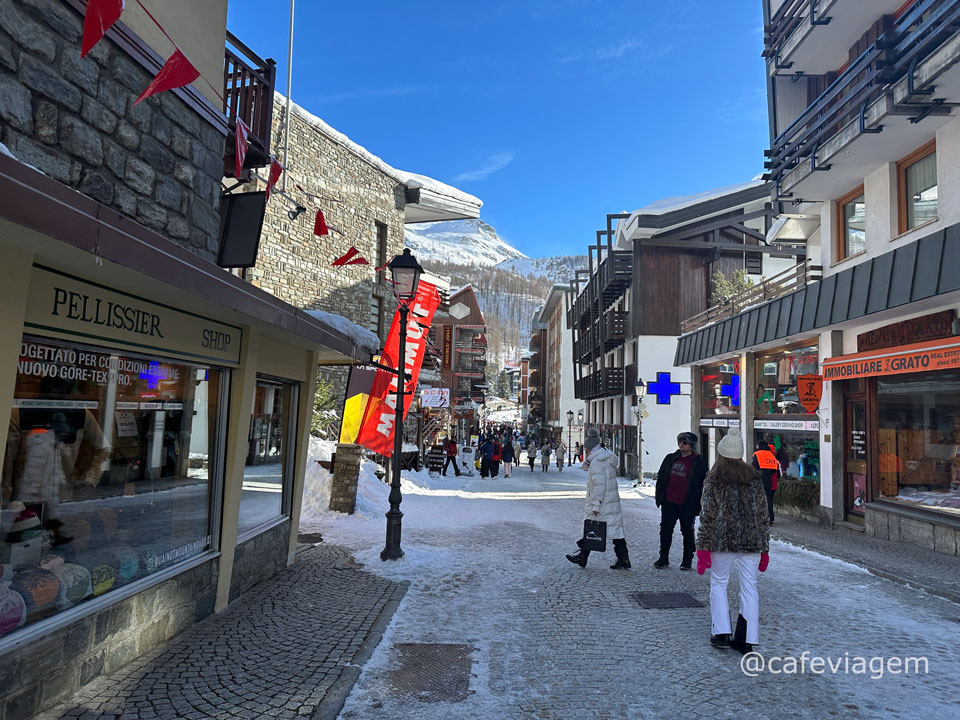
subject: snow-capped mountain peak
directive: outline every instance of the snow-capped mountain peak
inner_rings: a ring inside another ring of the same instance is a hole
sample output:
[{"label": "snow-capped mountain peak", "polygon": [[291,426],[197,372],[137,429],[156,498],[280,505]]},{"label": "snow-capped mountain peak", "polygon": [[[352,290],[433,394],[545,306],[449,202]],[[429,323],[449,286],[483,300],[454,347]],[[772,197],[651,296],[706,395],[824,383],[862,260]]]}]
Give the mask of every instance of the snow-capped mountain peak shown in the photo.
[{"label": "snow-capped mountain peak", "polygon": [[447,221],[409,225],[405,227],[405,246],[410,248],[414,254],[425,259],[458,264],[478,266],[492,266],[505,260],[516,258],[527,258],[524,254],[512,247],[499,237],[494,228],[479,219]]}]

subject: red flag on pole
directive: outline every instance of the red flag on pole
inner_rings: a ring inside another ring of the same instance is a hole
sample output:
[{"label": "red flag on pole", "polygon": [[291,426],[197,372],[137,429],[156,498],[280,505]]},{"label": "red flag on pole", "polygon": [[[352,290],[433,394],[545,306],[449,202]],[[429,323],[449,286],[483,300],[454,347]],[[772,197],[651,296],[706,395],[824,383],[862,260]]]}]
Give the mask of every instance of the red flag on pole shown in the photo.
[{"label": "red flag on pole", "polygon": [[102,39],[106,32],[120,17],[125,5],[124,0],[89,0],[86,7],[81,48],[81,59]]},{"label": "red flag on pole", "polygon": [[170,57],[153,80],[132,105],[136,105],[144,99],[158,93],[187,85],[193,82],[199,77],[200,73],[181,52],[178,47]]},{"label": "red flag on pole", "polygon": [[275,157],[271,155],[271,162],[269,172],[269,176],[266,188],[266,200],[269,200],[271,190],[276,184],[284,169],[281,164],[277,161]]},{"label": "red flag on pole", "polygon": [[235,134],[235,148],[236,162],[235,177],[239,179],[241,175],[248,145],[249,127],[238,117],[236,121]]},{"label": "red flag on pole", "polygon": [[359,251],[352,245],[349,250],[343,255],[334,261],[333,261],[332,266],[339,266],[359,264],[369,264],[367,260],[361,256],[355,257],[359,255]]},{"label": "red flag on pole", "polygon": [[329,229],[326,224],[322,210],[318,209],[315,221],[314,234],[319,236],[329,235]]},{"label": "red flag on pole", "polygon": [[[407,338],[403,362],[399,364],[399,309],[395,314],[385,348],[380,360],[381,364],[395,368],[400,367],[402,372],[409,373],[412,378],[405,385],[403,416],[409,409],[417,384],[420,369],[426,349],[429,329],[440,299],[435,285],[421,281],[418,286],[416,298],[411,304],[407,320]],[[387,457],[392,455],[399,375],[378,369],[374,381],[364,418],[356,443]]]}]

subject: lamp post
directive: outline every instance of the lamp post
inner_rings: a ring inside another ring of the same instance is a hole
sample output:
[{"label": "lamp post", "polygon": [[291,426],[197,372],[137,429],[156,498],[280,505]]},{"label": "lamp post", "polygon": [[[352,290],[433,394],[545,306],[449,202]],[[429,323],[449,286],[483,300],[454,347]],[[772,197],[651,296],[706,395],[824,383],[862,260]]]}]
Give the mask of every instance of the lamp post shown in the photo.
[{"label": "lamp post", "polygon": [[642,463],[642,414],[645,410],[643,402],[646,392],[646,385],[639,377],[635,385],[635,392],[638,402],[636,412],[638,433],[637,437],[638,475],[637,484],[643,482]]},{"label": "lamp post", "polygon": [[381,560],[396,560],[403,556],[401,545],[401,521],[403,514],[399,509],[402,499],[400,487],[401,475],[402,430],[406,379],[404,374],[407,319],[409,311],[409,303],[415,298],[422,268],[406,247],[401,255],[395,256],[389,265],[395,293],[398,301],[399,323],[399,337],[396,380],[397,398],[394,427],[394,445],[392,461],[392,479],[389,497],[390,508],[386,515],[386,546],[380,554]]},{"label": "lamp post", "polygon": [[568,421],[568,466],[572,466],[572,427],[574,416],[573,410],[568,410],[566,414]]},{"label": "lamp post", "polygon": [[578,426],[579,440],[581,444],[581,452],[582,454],[583,432],[583,424],[584,420],[583,415],[583,411],[579,410],[577,414],[577,422]]}]

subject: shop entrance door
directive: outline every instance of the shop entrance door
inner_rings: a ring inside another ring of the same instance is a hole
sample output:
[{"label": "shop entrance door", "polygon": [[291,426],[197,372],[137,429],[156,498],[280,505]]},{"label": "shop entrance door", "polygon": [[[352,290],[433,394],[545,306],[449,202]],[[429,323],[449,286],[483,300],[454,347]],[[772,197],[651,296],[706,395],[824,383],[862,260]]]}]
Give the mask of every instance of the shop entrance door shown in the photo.
[{"label": "shop entrance door", "polygon": [[845,511],[847,519],[862,522],[865,513],[864,506],[870,499],[867,480],[867,417],[865,400],[847,398],[845,410],[845,460],[844,477]]}]

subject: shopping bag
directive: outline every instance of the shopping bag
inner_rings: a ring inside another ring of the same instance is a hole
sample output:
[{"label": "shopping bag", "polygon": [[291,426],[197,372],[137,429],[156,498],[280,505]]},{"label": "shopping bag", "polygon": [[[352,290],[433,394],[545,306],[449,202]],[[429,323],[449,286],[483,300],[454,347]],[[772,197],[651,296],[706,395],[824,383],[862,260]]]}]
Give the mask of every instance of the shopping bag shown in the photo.
[{"label": "shopping bag", "polygon": [[607,522],[594,520],[584,520],[582,549],[592,551],[605,552],[606,548]]}]

